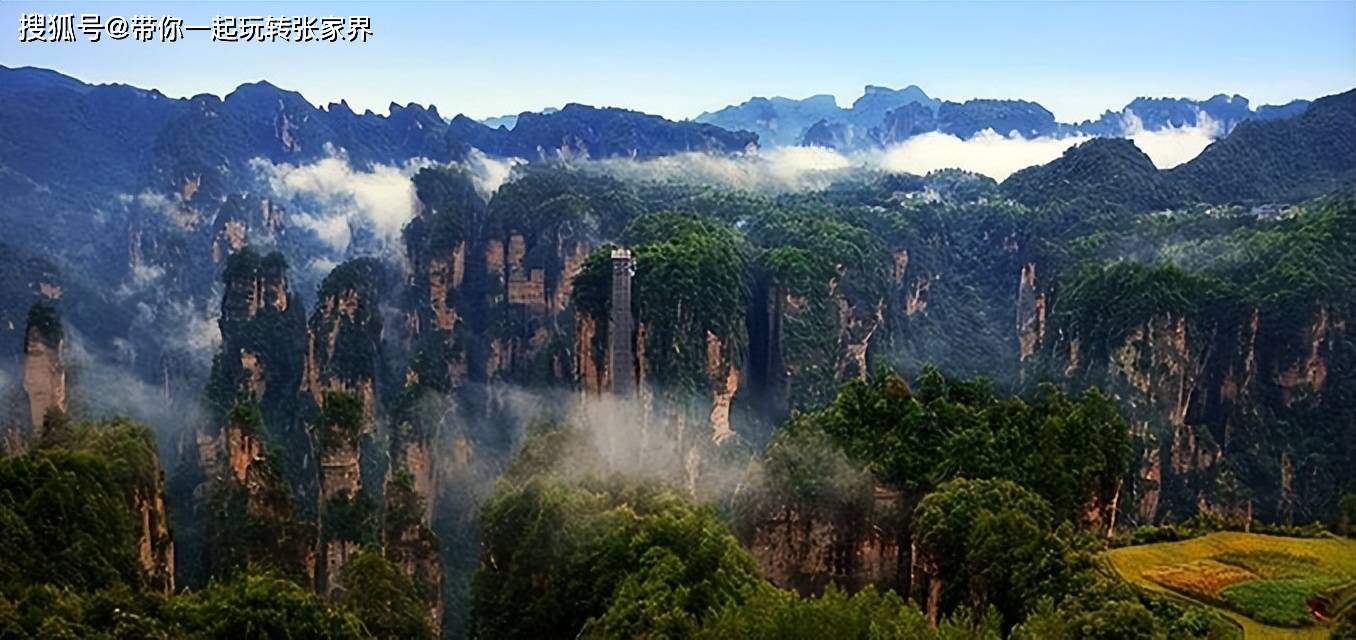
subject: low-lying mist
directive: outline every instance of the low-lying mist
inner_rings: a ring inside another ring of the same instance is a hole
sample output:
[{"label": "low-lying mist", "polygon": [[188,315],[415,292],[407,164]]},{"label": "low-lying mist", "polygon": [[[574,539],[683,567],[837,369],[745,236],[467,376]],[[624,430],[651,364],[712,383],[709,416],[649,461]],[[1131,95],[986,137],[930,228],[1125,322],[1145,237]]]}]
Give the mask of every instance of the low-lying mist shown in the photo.
[{"label": "low-lying mist", "polygon": [[[882,150],[843,152],[823,147],[780,147],[763,150],[752,156],[722,156],[693,152],[640,161],[616,159],[598,161],[597,165],[624,178],[714,184],[743,190],[775,193],[821,189],[850,172],[864,170],[925,174],[939,169],[957,168],[979,173],[1001,181],[1020,169],[1050,162],[1071,147],[1091,139],[1085,135],[1029,138],[1017,135],[1007,136],[987,130],[967,139],[940,132],[919,134]],[[1161,170],[1174,167],[1195,157],[1219,135],[1219,127],[1205,118],[1199,126],[1147,131],[1133,122],[1126,125],[1128,136]]]}]

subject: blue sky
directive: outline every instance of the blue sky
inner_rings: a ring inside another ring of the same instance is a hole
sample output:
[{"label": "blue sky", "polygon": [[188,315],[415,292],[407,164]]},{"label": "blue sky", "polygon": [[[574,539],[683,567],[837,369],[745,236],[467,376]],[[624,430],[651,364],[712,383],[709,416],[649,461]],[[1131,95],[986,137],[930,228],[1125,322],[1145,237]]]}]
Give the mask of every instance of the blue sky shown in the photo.
[{"label": "blue sky", "polygon": [[[388,102],[436,104],[444,115],[492,116],[572,102],[626,107],[682,119],[757,95],[805,96],[829,92],[847,106],[868,83],[898,87],[915,83],[932,95],[956,101],[978,96],[1037,100],[1065,121],[1087,119],[1140,95],[1203,97],[1222,92],[1243,94],[1258,104],[1336,93],[1356,86],[1356,2],[1062,3],[579,3],[491,4],[448,2],[44,2],[0,0],[0,65],[49,67],[91,82],[118,82],[157,88],[172,96],[228,92],[240,83],[266,79],[321,104],[344,97],[354,108],[385,112]],[[25,12],[181,16],[189,23],[209,23],[213,15],[370,15],[375,36],[368,44],[212,43],[206,33],[189,33],[185,42],[18,43],[19,15]]]}]

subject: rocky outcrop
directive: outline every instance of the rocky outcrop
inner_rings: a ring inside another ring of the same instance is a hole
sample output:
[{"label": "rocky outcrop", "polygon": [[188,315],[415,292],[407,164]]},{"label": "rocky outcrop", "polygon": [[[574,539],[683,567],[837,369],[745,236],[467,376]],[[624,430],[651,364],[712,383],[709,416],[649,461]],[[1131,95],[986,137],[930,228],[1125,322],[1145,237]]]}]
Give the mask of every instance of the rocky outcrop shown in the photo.
[{"label": "rocky outcrop", "polygon": [[[204,443],[201,462],[209,477],[208,494],[215,520],[210,525],[209,545],[205,550],[211,570],[218,573],[238,570],[252,564],[310,578],[316,575],[315,528],[298,519],[294,511],[294,494],[278,465],[280,459],[267,452],[261,431],[265,427],[256,401],[241,399],[230,413],[216,440]],[[249,535],[234,539],[242,529],[254,531]],[[213,548],[221,544],[232,545],[229,549]]]},{"label": "rocky outcrop", "polygon": [[430,528],[427,496],[435,496],[430,487],[420,491],[420,475],[427,473],[426,451],[407,445],[404,459],[394,467],[401,470],[386,481],[386,504],[382,542],[386,557],[411,578],[428,606],[428,624],[431,629],[440,630],[443,611],[442,596],[443,578],[438,539]]},{"label": "rocky outcrop", "polygon": [[349,513],[364,509],[363,440],[377,433],[379,408],[376,389],[385,370],[382,339],[382,318],[378,311],[381,265],[372,259],[359,259],[339,265],[322,283],[317,304],[308,323],[303,393],[319,410],[319,419],[311,428],[319,468],[318,517],[319,528],[317,589],[328,597],[338,592],[341,572],[365,535],[356,517],[339,517],[336,511]]},{"label": "rocky outcrop", "polygon": [[[301,422],[297,394],[302,382],[302,358],[306,337],[304,310],[289,282],[287,263],[278,252],[263,257],[246,247],[229,256],[222,274],[224,289],[219,320],[222,342],[220,351],[214,363],[208,396],[219,424],[226,425],[228,413],[242,395],[257,403],[263,425],[275,438],[282,455],[280,473],[289,487],[303,495],[314,495],[314,461],[310,453],[310,441]],[[215,427],[207,435],[225,439],[225,433],[214,433]]]},{"label": "rocky outcrop", "polygon": [[63,361],[64,333],[59,312],[49,303],[39,302],[30,309],[25,335],[23,369],[23,388],[28,400],[28,409],[35,440],[41,439],[43,422],[49,411],[65,412],[67,395],[65,367]]},{"label": "rocky outcrop", "polygon": [[1038,346],[1043,341],[1047,309],[1045,293],[1037,288],[1036,263],[1028,262],[1022,266],[1018,288],[1017,305],[1018,358],[1023,361],[1035,354]]},{"label": "rocky outcrop", "polygon": [[724,345],[719,337],[707,331],[706,366],[708,378],[712,381],[710,422],[713,442],[719,445],[725,442],[735,435],[731,425],[730,416],[733,398],[739,387],[740,375],[738,368],[724,358]]},{"label": "rocky outcrop", "polygon": [[[1134,326],[1102,353],[1088,349],[1099,341],[1061,324],[1057,333],[1037,338],[1038,350],[1054,345],[1052,368],[1077,384],[1097,385],[1115,394],[1131,424],[1139,460],[1122,490],[1122,522],[1132,526],[1204,512],[1235,520],[1257,517],[1277,521],[1317,517],[1328,511],[1322,501],[1336,490],[1311,467],[1299,472],[1299,465],[1318,458],[1295,456],[1296,449],[1305,445],[1295,434],[1269,428],[1279,421],[1305,421],[1328,410],[1327,388],[1333,366],[1347,366],[1349,354],[1338,347],[1347,329],[1341,305],[1320,301],[1310,306],[1265,312],[1251,305],[1213,314],[1162,313]],[[1239,468],[1259,470],[1241,479],[1237,474]]]},{"label": "rocky outcrop", "polygon": [[376,411],[375,388],[379,382],[378,377],[383,370],[382,320],[379,310],[379,281],[382,276],[382,265],[374,259],[364,258],[344,263],[329,274],[320,287],[319,298],[307,326],[307,344],[303,378],[306,391],[316,404],[322,404],[325,390],[343,391],[359,396],[363,403],[364,417],[370,421]]},{"label": "rocky outcrop", "polygon": [[903,588],[909,576],[900,569],[908,565],[907,536],[902,524],[906,506],[901,491],[887,486],[876,486],[865,506],[839,505],[834,513],[787,504],[756,523],[748,547],[758,564],[760,573],[779,586],[794,589],[804,594],[819,593],[830,583],[852,592],[870,584],[882,588]]},{"label": "rocky outcrop", "polygon": [[164,475],[157,454],[153,467],[154,486],[134,487],[132,498],[134,519],[137,531],[137,555],[140,569],[150,587],[167,595],[175,591],[175,572],[174,541],[170,531],[168,511],[166,507]]}]

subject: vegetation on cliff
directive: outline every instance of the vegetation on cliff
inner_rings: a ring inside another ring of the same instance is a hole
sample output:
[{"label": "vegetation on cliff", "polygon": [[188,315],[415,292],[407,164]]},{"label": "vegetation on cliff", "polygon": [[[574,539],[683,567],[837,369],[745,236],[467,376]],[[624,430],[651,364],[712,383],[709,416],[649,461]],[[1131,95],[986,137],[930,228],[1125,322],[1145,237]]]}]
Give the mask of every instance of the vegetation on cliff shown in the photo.
[{"label": "vegetation on cliff", "polygon": [[[635,273],[632,285],[632,311],[639,326],[644,326],[644,343],[636,346],[644,353],[651,382],[671,394],[687,394],[708,389],[714,376],[707,355],[709,335],[720,341],[719,362],[736,364],[748,344],[744,317],[750,294],[748,279],[748,247],[742,235],[720,221],[671,212],[638,217],[626,229],[619,242],[632,250]],[[596,319],[601,338],[594,336],[594,357],[600,357],[607,340],[604,326],[609,313],[612,270],[609,245],[591,254],[582,267],[572,292],[575,309]]]},{"label": "vegetation on cliff", "polygon": [[944,621],[939,632],[928,625],[917,608],[894,595],[867,591],[850,596],[833,590],[819,598],[805,599],[778,589],[757,575],[753,560],[711,507],[698,505],[671,488],[646,480],[601,472],[601,467],[580,467],[586,460],[602,461],[585,431],[563,427],[541,430],[528,441],[482,513],[482,534],[486,560],[474,579],[472,635],[485,637],[598,638],[625,637],[701,638],[770,637],[811,638],[831,627],[835,637],[933,640],[939,638],[998,638],[996,619],[975,620],[965,615]]},{"label": "vegetation on cliff", "polygon": [[1018,482],[1041,495],[1061,521],[1081,518],[1088,504],[1111,500],[1130,461],[1129,430],[1112,401],[1093,389],[1074,401],[1052,386],[1041,386],[1030,399],[998,396],[984,379],[952,379],[928,368],[910,385],[891,371],[878,371],[866,379],[845,384],[831,404],[820,411],[799,415],[778,431],[760,459],[760,489],[779,497],[757,497],[748,503],[753,507],[803,500],[809,505],[830,503],[845,496],[821,483],[839,483],[854,475],[839,469],[821,468],[834,449],[843,453],[846,464],[865,480],[892,485],[921,496],[951,478],[1000,478]]},{"label": "vegetation on cliff", "polygon": [[90,592],[119,585],[137,589],[143,584],[136,547],[140,524],[134,521],[134,502],[137,491],[153,496],[159,478],[154,437],[146,427],[122,419],[74,424],[65,419],[50,420],[48,437],[27,454],[0,458],[0,545],[0,594],[12,598],[36,585]]}]

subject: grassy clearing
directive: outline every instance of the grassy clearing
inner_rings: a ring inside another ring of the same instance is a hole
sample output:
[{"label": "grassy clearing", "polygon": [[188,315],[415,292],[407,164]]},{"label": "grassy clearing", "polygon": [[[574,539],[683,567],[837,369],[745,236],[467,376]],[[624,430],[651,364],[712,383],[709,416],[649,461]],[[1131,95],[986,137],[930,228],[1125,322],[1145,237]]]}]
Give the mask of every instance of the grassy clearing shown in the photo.
[{"label": "grassy clearing", "polygon": [[1309,604],[1324,591],[1337,585],[1332,578],[1312,577],[1252,581],[1233,585],[1224,589],[1220,594],[1229,607],[1263,623],[1277,626],[1298,627],[1315,624],[1316,618]]},{"label": "grassy clearing", "polygon": [[1326,640],[1331,629],[1328,621],[1347,607],[1356,605],[1356,541],[1332,538],[1302,539],[1223,531],[1196,539],[1119,548],[1107,553],[1107,562],[1117,574],[1138,586],[1184,598],[1216,608],[1243,628],[1246,640]]}]

